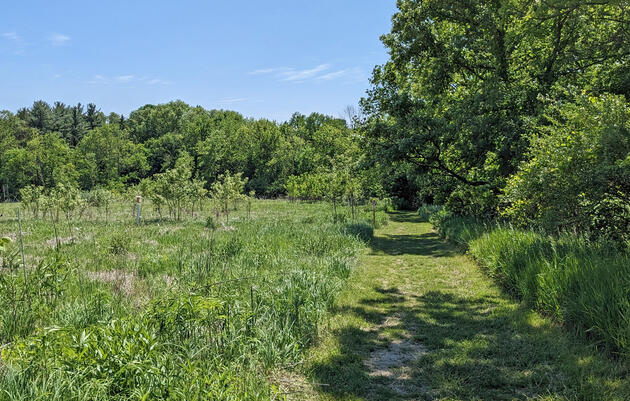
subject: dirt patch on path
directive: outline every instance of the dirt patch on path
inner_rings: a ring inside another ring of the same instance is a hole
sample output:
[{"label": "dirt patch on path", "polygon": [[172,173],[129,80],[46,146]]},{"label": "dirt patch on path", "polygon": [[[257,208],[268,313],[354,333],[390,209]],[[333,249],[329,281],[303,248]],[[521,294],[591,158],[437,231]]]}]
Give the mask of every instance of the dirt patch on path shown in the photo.
[{"label": "dirt patch on path", "polygon": [[381,377],[387,379],[387,386],[394,392],[402,396],[414,393],[423,390],[417,384],[413,383],[411,364],[419,357],[427,353],[427,348],[419,342],[413,339],[411,333],[414,328],[407,327],[404,332],[400,334],[399,338],[391,339],[383,333],[385,330],[403,327],[400,316],[394,315],[389,317],[381,324],[373,327],[369,331],[376,333],[377,337],[383,346],[376,349],[371,352],[365,364],[368,369],[368,375],[372,377]]}]

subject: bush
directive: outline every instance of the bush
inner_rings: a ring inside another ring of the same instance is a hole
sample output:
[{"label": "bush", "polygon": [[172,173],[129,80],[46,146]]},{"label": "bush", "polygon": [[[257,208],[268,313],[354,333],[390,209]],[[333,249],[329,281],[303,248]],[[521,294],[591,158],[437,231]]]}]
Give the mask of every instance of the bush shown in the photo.
[{"label": "bush", "polygon": [[127,236],[123,233],[116,233],[111,237],[108,250],[110,254],[117,255],[123,255],[127,253],[129,249],[128,248],[128,244],[129,240]]},{"label": "bush", "polygon": [[573,230],[623,242],[630,240],[630,207],[627,202],[630,197],[630,108],[623,97],[610,95],[598,97],[577,96],[576,104],[563,102],[549,108],[547,120],[551,123],[541,129],[540,134],[532,139],[529,160],[520,166],[519,171],[508,180],[503,200],[506,206],[503,213],[519,226],[540,228],[555,234],[564,230]]},{"label": "bush", "polygon": [[438,230],[441,237],[453,242],[465,249],[467,248],[471,240],[476,239],[487,230],[488,223],[474,217],[464,216],[462,217],[453,215],[445,209],[441,210],[431,215],[430,221]]},{"label": "bush", "polygon": [[436,205],[432,205],[424,204],[419,208],[417,212],[419,216],[422,221],[428,222],[432,215],[442,210],[442,206]]}]

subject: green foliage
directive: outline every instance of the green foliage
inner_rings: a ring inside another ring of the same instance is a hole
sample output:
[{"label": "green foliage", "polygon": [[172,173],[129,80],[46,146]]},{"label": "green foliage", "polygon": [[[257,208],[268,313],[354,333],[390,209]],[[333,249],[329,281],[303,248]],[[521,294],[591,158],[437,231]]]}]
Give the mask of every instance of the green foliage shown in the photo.
[{"label": "green foliage", "polygon": [[507,178],[516,171],[521,161],[526,160],[530,135],[535,126],[545,123],[546,97],[566,102],[565,88],[573,86],[591,93],[607,92],[628,95],[628,74],[629,62],[626,49],[630,46],[630,40],[626,32],[628,18],[625,3],[617,1],[604,2],[558,1],[533,2],[529,1],[402,0],[397,2],[398,10],[392,19],[392,30],[381,38],[390,55],[389,61],[374,70],[371,89],[362,103],[366,120],[361,128],[368,142],[368,154],[375,163],[390,163],[413,171],[414,175],[423,177],[420,190],[440,199],[427,201],[447,205],[453,212],[496,218],[500,194]]},{"label": "green foliage", "polygon": [[370,223],[366,222],[355,222],[349,223],[344,224],[343,228],[344,232],[348,233],[350,235],[355,235],[360,239],[365,242],[369,242],[372,238],[374,233],[374,228]]},{"label": "green foliage", "polygon": [[9,244],[13,241],[8,237],[1,237],[0,240],[0,256],[1,254],[2,256],[6,249],[8,244]]},{"label": "green foliage", "polygon": [[457,244],[463,249],[467,249],[470,242],[486,232],[489,226],[488,222],[479,219],[475,217],[467,216],[457,216],[444,208],[430,215],[429,221],[438,229],[440,236]]},{"label": "green foliage", "polygon": [[108,248],[108,252],[113,255],[122,255],[127,254],[129,250],[128,246],[129,240],[128,235],[122,232],[118,232],[110,237]]},{"label": "green foliage", "polygon": [[292,176],[287,180],[286,189],[288,196],[293,199],[310,199],[315,200],[324,198],[328,192],[328,189],[330,185],[330,181],[328,181],[329,176],[327,174],[319,173],[310,173],[308,174],[304,174],[300,176]]},{"label": "green foliage", "polygon": [[44,192],[44,187],[40,186],[34,186],[30,185],[20,189],[20,193],[21,199],[23,204],[27,210],[31,211],[35,218],[37,219],[40,208],[40,203],[42,196]]},{"label": "green foliage", "polygon": [[630,108],[623,97],[607,95],[601,97],[579,96],[576,103],[560,103],[549,108],[548,118],[550,122],[532,142],[529,159],[509,181],[505,190],[504,202],[508,203],[504,214],[520,225],[538,227],[554,233],[563,230],[573,230],[588,232],[622,242],[630,240]]},{"label": "green foliage", "polygon": [[[69,268],[67,260],[60,255],[56,254],[41,261],[27,271],[20,269],[18,263],[9,263],[0,275],[0,342],[6,343],[16,338],[30,334],[38,324],[55,310],[64,290],[64,282],[68,276]],[[8,256],[0,252],[3,258]],[[2,241],[6,244],[6,240]]]},{"label": "green foliage", "polygon": [[85,198],[87,203],[92,207],[97,208],[104,208],[107,215],[110,205],[113,200],[113,196],[111,192],[104,188],[95,188],[87,193]]},{"label": "green foliage", "polygon": [[419,208],[417,212],[419,217],[421,221],[428,222],[433,215],[439,212],[443,209],[443,207],[439,205],[432,205],[424,204]]},{"label": "green foliage", "polygon": [[80,174],[79,181],[84,189],[90,189],[98,186],[103,187],[112,187],[119,183],[129,184],[136,183],[142,178],[149,169],[145,147],[134,143],[128,138],[128,132],[120,129],[119,124],[108,124],[91,131],[81,139],[75,150],[82,157],[76,162]]},{"label": "green foliage", "polygon": [[626,357],[630,356],[630,301],[626,295],[630,284],[630,258],[626,252],[621,252],[611,243],[596,241],[571,233],[563,233],[557,238],[530,231],[524,231],[509,227],[493,226],[471,218],[457,217],[443,211],[434,214],[432,221],[444,237],[469,249],[470,253],[504,289],[513,295],[551,316],[558,322],[574,329],[611,351]]},{"label": "green foliage", "polygon": [[56,218],[58,218],[58,212],[61,211],[65,214],[67,220],[70,220],[72,213],[84,203],[84,199],[82,198],[80,190],[74,186],[62,184],[59,184],[51,190],[49,195],[52,200],[53,206],[56,211]]},{"label": "green foliage", "polygon": [[630,302],[626,294],[630,281],[630,259],[627,254],[620,253],[606,244],[594,243],[571,234],[565,234],[556,240],[539,234],[511,229],[496,229],[471,242],[470,246],[471,254],[500,282],[514,294],[551,316],[557,321],[576,329],[614,352],[626,357],[630,356]]},{"label": "green foliage", "polygon": [[206,197],[205,181],[192,178],[192,168],[193,158],[184,151],[176,161],[174,167],[163,173],[156,174],[151,180],[145,180],[141,183],[140,188],[144,196],[148,197],[157,206],[159,210],[165,205],[168,209],[169,214],[172,218],[181,219],[184,208],[188,207],[192,214],[196,205]]},{"label": "green foliage", "polygon": [[[132,112],[128,119],[113,112],[107,117],[93,104],[70,107],[57,101],[53,107],[39,100],[30,108],[21,109],[17,116],[4,111],[0,118],[0,192],[5,198],[18,198],[20,189],[29,185],[43,186],[47,192],[59,184],[76,186],[87,192],[96,187],[119,191],[175,169],[178,158],[184,153],[190,155],[191,176],[206,184],[202,185],[207,190],[224,172],[241,173],[247,180],[245,191],[253,190],[264,196],[283,196],[289,176],[309,173],[321,168],[329,169],[341,160],[359,160],[361,152],[356,136],[342,120],[315,113],[310,116],[294,115],[289,122],[279,124],[265,119],[258,120],[248,119],[236,112],[192,107],[180,101],[157,105],[146,105]],[[171,214],[178,215],[177,206],[170,205],[164,198],[160,202]],[[370,181],[370,188],[378,188],[378,173]]]},{"label": "green foliage", "polygon": [[245,198],[244,190],[248,179],[242,179],[242,173],[238,173],[233,176],[228,169],[225,174],[221,175],[217,181],[212,186],[211,192],[212,198],[217,204],[217,206],[221,212],[225,213],[227,219],[229,217],[230,203],[233,203],[235,211],[236,210],[238,201]]}]

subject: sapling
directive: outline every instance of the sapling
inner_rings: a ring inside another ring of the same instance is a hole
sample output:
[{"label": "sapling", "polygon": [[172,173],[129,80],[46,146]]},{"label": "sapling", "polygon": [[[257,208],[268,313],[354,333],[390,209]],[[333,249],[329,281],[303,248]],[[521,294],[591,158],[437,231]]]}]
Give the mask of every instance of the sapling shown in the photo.
[{"label": "sapling", "polygon": [[157,209],[161,217],[161,206],[166,204],[170,216],[175,219],[180,220],[182,215],[182,209],[188,205],[191,205],[191,210],[194,210],[194,204],[201,201],[205,196],[207,192],[205,188],[206,182],[200,179],[192,179],[192,164],[193,160],[187,152],[182,152],[180,156],[176,161],[174,168],[162,173],[154,175],[153,180],[143,180],[140,185],[144,195],[149,197]]},{"label": "sapling", "polygon": [[343,183],[344,189],[344,194],[348,202],[351,209],[351,213],[353,220],[356,217],[355,208],[357,200],[362,196],[362,190],[360,182],[357,178],[351,177],[346,177]]},{"label": "sapling", "polygon": [[30,185],[20,189],[20,194],[22,203],[26,209],[30,211],[35,219],[39,218],[38,217],[40,206],[40,200],[42,196],[44,191],[44,187],[40,186],[34,186]]},{"label": "sapling", "polygon": [[86,200],[88,205],[98,210],[103,208],[105,211],[105,220],[108,221],[109,208],[112,198],[112,194],[109,190],[102,188],[95,188],[86,194]]},{"label": "sapling", "polygon": [[226,216],[226,225],[229,220],[229,208],[230,202],[236,203],[236,201],[244,196],[243,193],[244,188],[248,178],[242,178],[242,173],[232,175],[228,169],[225,174],[221,175],[217,181],[212,186],[212,197],[218,204]]}]

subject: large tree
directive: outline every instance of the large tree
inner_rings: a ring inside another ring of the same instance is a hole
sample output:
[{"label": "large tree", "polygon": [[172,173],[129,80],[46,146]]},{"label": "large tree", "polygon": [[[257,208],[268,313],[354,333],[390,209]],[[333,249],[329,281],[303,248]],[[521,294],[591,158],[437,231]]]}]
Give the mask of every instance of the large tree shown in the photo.
[{"label": "large tree", "polygon": [[627,93],[630,86],[630,12],[627,1],[544,0],[535,2],[523,0],[398,0],[399,11],[393,16],[391,32],[381,38],[390,52],[390,60],[373,71],[372,87],[362,105],[367,117],[365,131],[374,156],[397,162],[411,163],[419,173],[445,175],[459,187],[450,194],[450,201],[465,212],[494,211],[497,195],[524,156],[528,145],[528,134],[543,114],[544,96],[562,96],[556,89],[574,85],[592,92]]}]

